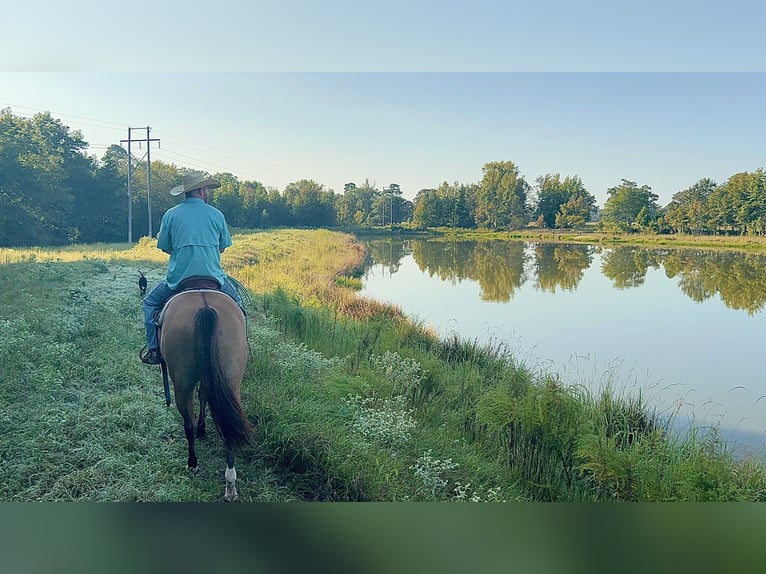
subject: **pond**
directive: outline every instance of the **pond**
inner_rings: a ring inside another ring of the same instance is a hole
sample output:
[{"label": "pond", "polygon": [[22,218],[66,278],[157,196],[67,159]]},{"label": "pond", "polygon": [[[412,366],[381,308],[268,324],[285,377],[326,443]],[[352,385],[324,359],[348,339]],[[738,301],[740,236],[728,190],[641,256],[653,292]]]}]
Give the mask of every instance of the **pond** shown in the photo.
[{"label": "pond", "polygon": [[766,257],[759,254],[682,248],[602,247],[593,245],[504,241],[459,241],[440,239],[378,239],[363,241],[374,261],[365,274],[361,295],[399,306],[406,314],[443,337],[457,335],[463,339],[506,348],[535,370],[558,373],[566,384],[583,384],[594,391],[608,385],[618,394],[641,394],[646,404],[668,415],[678,412],[677,421],[692,421],[695,426],[717,425],[734,450],[764,456],[766,436],[766,378],[764,372],[766,321]]}]

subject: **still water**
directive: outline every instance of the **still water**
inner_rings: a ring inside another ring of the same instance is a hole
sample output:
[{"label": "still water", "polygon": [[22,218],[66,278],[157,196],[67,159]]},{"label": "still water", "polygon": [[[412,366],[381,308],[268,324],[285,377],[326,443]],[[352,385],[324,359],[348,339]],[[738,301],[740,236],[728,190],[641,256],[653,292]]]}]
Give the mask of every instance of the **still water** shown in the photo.
[{"label": "still water", "polygon": [[391,240],[368,240],[364,243],[375,261],[365,274],[362,296],[398,305],[406,314],[445,337],[454,335],[485,344],[505,346],[532,368],[560,374],[563,381],[596,390],[609,384],[618,394],[641,394],[646,403],[663,414],[679,413],[678,420],[692,419],[696,427],[715,423],[734,448],[763,455],[766,438],[766,341],[766,257],[757,254],[683,249],[658,249],[496,241],[449,241],[441,239]]}]

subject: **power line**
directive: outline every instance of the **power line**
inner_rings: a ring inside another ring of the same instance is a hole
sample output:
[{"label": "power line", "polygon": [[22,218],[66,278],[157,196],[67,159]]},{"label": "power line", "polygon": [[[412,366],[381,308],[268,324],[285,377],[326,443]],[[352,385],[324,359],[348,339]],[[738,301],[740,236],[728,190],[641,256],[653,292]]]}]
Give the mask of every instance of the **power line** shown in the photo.
[{"label": "power line", "polygon": [[[257,167],[279,169],[282,165],[269,162],[265,162],[254,158],[191,140],[161,131],[154,132],[163,135],[163,139],[177,140],[176,145],[196,151],[206,151],[204,148],[228,155],[233,158],[253,164]],[[0,102],[0,106],[7,106],[35,112],[46,112],[52,115],[86,121],[66,121],[76,127],[83,126],[119,131],[125,130],[125,124],[120,124],[116,122],[47,110],[32,107]],[[201,159],[181,153],[163,149],[159,156],[166,154],[212,167],[223,172],[231,172],[231,167],[226,167],[208,160]],[[105,150],[116,144],[92,144],[87,142],[88,149],[99,150]],[[32,117],[28,112],[16,114],[25,117]],[[132,128],[136,129],[146,129],[144,128]],[[146,141],[145,139],[135,141]],[[124,142],[128,140],[120,140]]]},{"label": "power line", "polygon": [[110,129],[124,129],[124,124],[120,124],[110,121],[84,117],[47,110],[25,106],[21,106],[14,104],[0,102],[0,106],[7,106],[11,108],[18,108],[35,111],[35,112],[44,113],[46,112],[52,115],[67,117],[71,117],[83,120],[93,121],[107,124],[111,124],[116,127],[102,126],[91,124],[83,124],[86,125],[90,125],[94,127],[106,127]]},{"label": "power line", "polygon": [[185,146],[200,151],[205,151],[203,148],[223,153],[241,160],[255,163],[265,167],[270,167],[272,168],[279,167],[279,165],[259,160],[233,152],[202,143],[193,142],[193,141],[161,131],[156,132],[161,135],[166,139],[175,139],[192,144]]},{"label": "power line", "polygon": [[[245,161],[249,161],[265,167],[280,167],[272,163],[259,160],[241,155],[231,151],[201,143],[162,131],[155,131],[156,134],[162,135],[164,139],[175,139],[181,142],[185,142],[187,147],[201,151],[205,148],[227,154]],[[80,116],[36,108],[0,102],[0,106],[7,106],[40,112],[46,112],[58,116],[75,118],[81,120],[86,120],[90,122],[100,122],[96,124],[81,122],[72,122],[82,125],[122,131],[125,125],[110,121]],[[93,143],[88,145],[93,148]],[[100,124],[111,124],[109,125],[98,125]]]},{"label": "power line", "polygon": [[160,154],[161,155],[177,156],[186,159],[191,160],[197,163],[206,164],[219,169],[223,171],[227,171],[230,169],[219,165],[209,161],[189,156],[176,152],[172,152],[166,149],[163,149]]}]

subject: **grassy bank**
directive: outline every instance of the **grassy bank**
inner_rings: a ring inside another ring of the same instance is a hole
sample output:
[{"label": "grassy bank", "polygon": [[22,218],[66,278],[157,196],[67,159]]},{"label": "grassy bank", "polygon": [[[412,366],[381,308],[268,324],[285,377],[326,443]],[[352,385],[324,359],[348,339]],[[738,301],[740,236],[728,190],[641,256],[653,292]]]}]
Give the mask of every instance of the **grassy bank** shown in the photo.
[{"label": "grassy bank", "polygon": [[[713,433],[694,432],[682,437],[669,432],[673,413],[656,413],[639,399],[606,389],[598,394],[532,369],[501,347],[489,348],[458,339],[440,340],[423,328],[404,319],[398,309],[358,298],[354,291],[365,255],[348,235],[323,231],[283,230],[239,235],[224,256],[225,268],[249,288],[253,299],[247,331],[253,355],[243,384],[243,403],[257,429],[255,445],[240,452],[238,489],[243,500],[504,501],[529,500],[578,501],[631,500],[762,500],[766,495],[766,474],[759,462],[733,459]],[[164,408],[159,370],[141,364],[136,356],[144,338],[136,269],[142,269],[153,283],[162,275],[167,257],[145,240],[136,246],[88,246],[66,250],[0,251],[0,351],[8,358],[0,383],[0,500],[218,500],[222,494],[224,453],[216,432],[200,443],[200,474],[191,476],[184,469],[186,445],[178,411]]]}]

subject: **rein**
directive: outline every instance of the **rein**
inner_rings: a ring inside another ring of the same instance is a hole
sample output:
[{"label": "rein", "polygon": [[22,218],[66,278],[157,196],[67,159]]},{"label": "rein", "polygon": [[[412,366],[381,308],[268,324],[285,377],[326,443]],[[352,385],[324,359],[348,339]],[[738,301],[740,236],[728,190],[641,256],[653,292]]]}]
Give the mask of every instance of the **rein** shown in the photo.
[{"label": "rein", "polygon": [[162,375],[163,383],[163,388],[165,397],[166,407],[169,407],[171,403],[171,398],[169,386],[169,381],[167,365],[164,358],[160,358],[160,363]]}]

